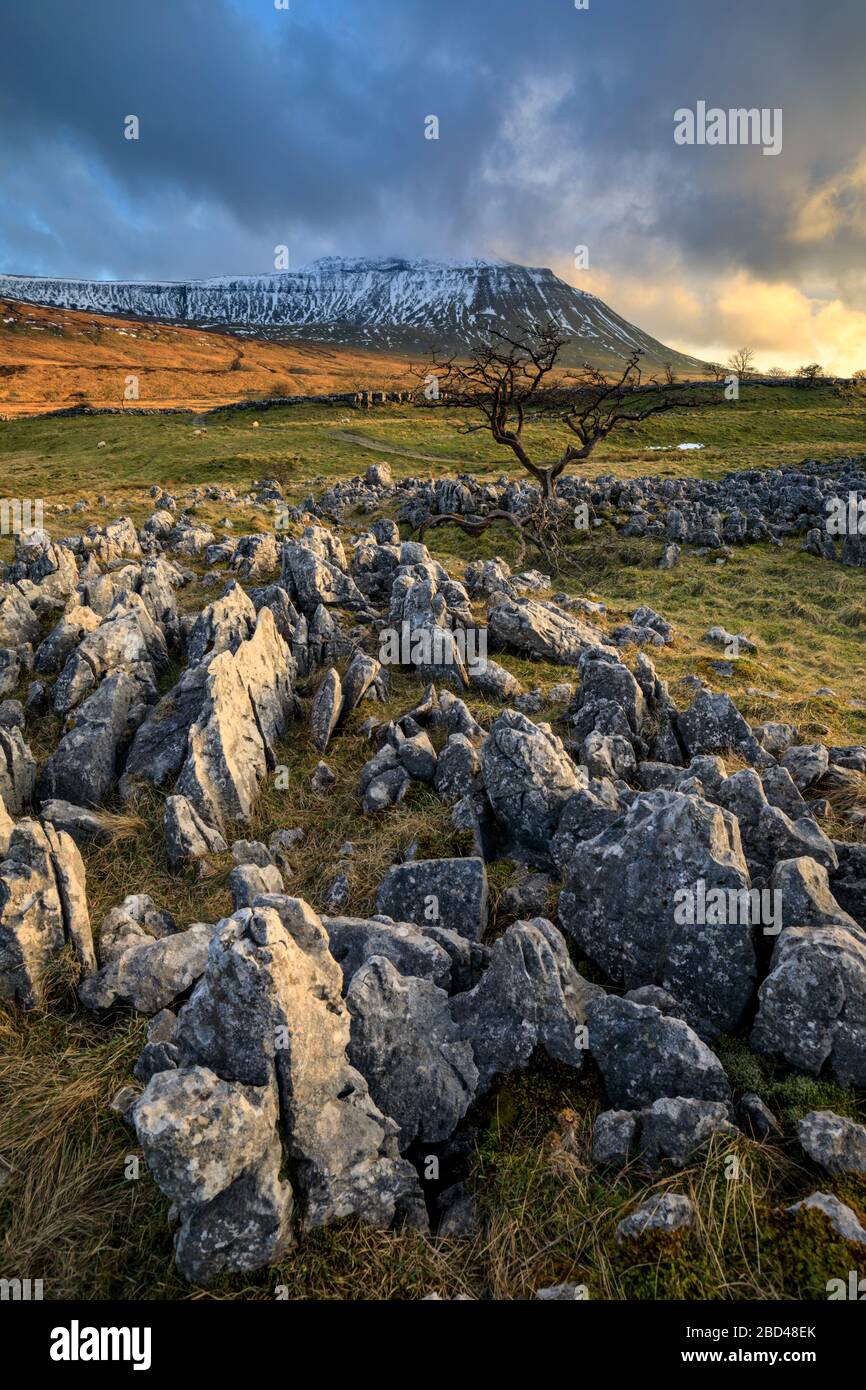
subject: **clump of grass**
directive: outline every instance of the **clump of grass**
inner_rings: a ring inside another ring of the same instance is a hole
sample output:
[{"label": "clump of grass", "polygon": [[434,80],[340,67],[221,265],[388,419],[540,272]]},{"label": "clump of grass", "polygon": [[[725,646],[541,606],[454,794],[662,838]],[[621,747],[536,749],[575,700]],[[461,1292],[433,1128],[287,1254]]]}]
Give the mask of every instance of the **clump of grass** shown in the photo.
[{"label": "clump of grass", "polygon": [[815,789],[829,804],[834,815],[843,819],[847,813],[861,807],[866,807],[866,775],[851,771],[850,776],[838,784],[829,779],[823,779],[816,784]]},{"label": "clump of grass", "polygon": [[108,843],[115,847],[122,842],[138,838],[146,828],[146,821],[134,811],[116,811],[102,810],[93,813],[100,825],[103,835]]},{"label": "clump of grass", "polygon": [[724,1066],[735,1092],[756,1092],[766,1102],[790,1135],[795,1132],[797,1123],[809,1110],[830,1109],[856,1120],[862,1120],[866,1110],[851,1091],[826,1078],[816,1078],[796,1072],[780,1061],[751,1051],[745,1040],[738,1038],[719,1038],[713,1046]]},{"label": "clump of grass", "polygon": [[866,604],[858,602],[852,602],[845,605],[837,614],[838,621],[846,627],[857,629],[866,626]]}]

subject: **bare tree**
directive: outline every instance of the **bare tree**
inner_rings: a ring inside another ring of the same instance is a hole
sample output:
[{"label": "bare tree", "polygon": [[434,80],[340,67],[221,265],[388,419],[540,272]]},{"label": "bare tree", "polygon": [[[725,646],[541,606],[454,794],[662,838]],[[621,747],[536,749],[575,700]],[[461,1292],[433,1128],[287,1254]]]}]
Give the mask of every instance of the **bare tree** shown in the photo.
[{"label": "bare tree", "polygon": [[706,363],[710,373],[715,381],[721,381],[725,377],[727,369],[723,364],[716,362]]},{"label": "bare tree", "polygon": [[770,379],[778,380],[787,378],[790,374],[786,369],[775,365],[768,370],[767,375]]},{"label": "bare tree", "polygon": [[[619,426],[642,421],[658,413],[705,403],[680,390],[668,392],[653,379],[644,380],[640,364],[641,352],[633,352],[613,379],[590,363],[575,371],[555,373],[562,350],[568,340],[555,325],[526,325],[515,338],[493,329],[490,344],[468,362],[453,356],[443,359],[432,353],[432,366],[424,371],[425,380],[435,377],[438,388],[437,404],[473,413],[460,427],[462,433],[489,432],[496,443],[511,450],[523,468],[537,481],[544,497],[555,497],[557,480],[571,463],[584,460]],[[555,419],[565,433],[565,444],[558,458],[544,463],[531,457],[523,430],[529,418]]]},{"label": "bare tree", "polygon": [[728,368],[741,379],[745,379],[752,373],[754,366],[755,354],[753,349],[744,346],[732,353],[728,360]]},{"label": "bare tree", "polygon": [[[589,458],[596,447],[616,429],[676,408],[706,404],[698,392],[692,397],[685,390],[661,387],[654,379],[643,380],[638,350],[632,353],[612,379],[591,364],[567,373],[557,364],[568,340],[554,324],[527,324],[513,336],[492,329],[490,343],[470,360],[432,355],[432,364],[416,371],[427,385],[424,394],[430,405],[468,411],[468,416],[459,427],[462,433],[488,432],[496,443],[512,452],[524,470],[537,482],[540,495],[517,524],[555,570],[564,549],[565,528],[575,525],[571,509],[557,497],[557,481],[570,464]],[[563,433],[562,449],[555,459],[542,461],[533,456],[524,428],[531,421],[553,420]],[[473,535],[499,520],[515,521],[511,515],[493,511],[483,516],[450,515],[422,521],[421,528],[450,521]]]}]

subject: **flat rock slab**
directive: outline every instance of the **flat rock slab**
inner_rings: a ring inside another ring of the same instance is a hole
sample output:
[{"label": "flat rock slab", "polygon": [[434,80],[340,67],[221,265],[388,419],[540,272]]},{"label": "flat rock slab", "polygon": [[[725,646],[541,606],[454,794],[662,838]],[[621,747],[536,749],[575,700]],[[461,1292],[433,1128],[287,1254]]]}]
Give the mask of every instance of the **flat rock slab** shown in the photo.
[{"label": "flat rock slab", "polygon": [[389,868],[381,884],[377,896],[377,911],[400,921],[426,925],[438,925],[457,932],[471,940],[480,940],[488,924],[488,886],[484,861],[479,858],[453,858],[415,861]]}]

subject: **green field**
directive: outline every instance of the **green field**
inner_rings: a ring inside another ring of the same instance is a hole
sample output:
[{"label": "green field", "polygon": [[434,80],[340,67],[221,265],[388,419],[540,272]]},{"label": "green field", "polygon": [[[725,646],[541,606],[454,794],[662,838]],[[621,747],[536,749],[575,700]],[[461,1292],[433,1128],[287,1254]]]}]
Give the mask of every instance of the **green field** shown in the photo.
[{"label": "green field", "polygon": [[[515,469],[514,460],[481,434],[460,433],[462,417],[448,410],[386,404],[361,413],[342,406],[311,405],[205,415],[38,417],[0,423],[0,459],[4,467],[4,486],[21,496],[44,496],[70,502],[99,493],[136,499],[137,490],[153,484],[180,487],[213,482],[236,486],[262,476],[276,475],[297,498],[314,478],[350,478],[384,453],[375,447],[381,442],[397,452],[387,454],[396,476],[426,475],[445,466],[402,455],[399,450],[451,461],[452,467],[492,478]],[[679,409],[622,429],[598,447],[585,470],[591,475],[614,470],[625,477],[655,472],[666,477],[684,471],[710,477],[738,468],[776,466],[808,459],[850,455],[866,452],[866,396],[827,386],[808,389],[744,386],[737,402],[722,402],[714,394],[710,405],[695,410]],[[538,458],[555,458],[562,450],[562,435],[549,425],[528,423],[526,435]],[[682,442],[701,442],[707,447],[684,455],[669,451]],[[355,447],[343,437],[347,431],[357,440]]]},{"label": "green field", "polygon": [[[826,1280],[846,1274],[855,1255],[815,1217],[795,1228],[781,1208],[816,1188],[835,1192],[866,1218],[866,1179],[816,1177],[793,1138],[798,1117],[816,1107],[864,1117],[863,1098],[751,1055],[742,1038],[722,1039],[720,1054],[737,1089],[758,1090],[784,1124],[782,1141],[763,1145],[742,1137],[717,1143],[686,1171],[650,1179],[636,1171],[604,1173],[589,1164],[590,1123],[604,1103],[598,1078],[546,1066],[505,1082],[480,1108],[471,1177],[482,1219],[478,1235],[462,1241],[375,1232],[353,1222],[312,1236],[277,1269],[218,1282],[210,1296],[271,1299],[276,1284],[288,1285],[290,1298],[416,1298],[430,1292],[516,1299],[564,1279],[587,1283],[591,1298],[825,1298]],[[44,1006],[30,1015],[0,1014],[0,1154],[12,1172],[0,1188],[0,1263],[23,1277],[45,1278],[46,1297],[201,1298],[174,1273],[166,1202],[146,1173],[128,1181],[123,1168],[137,1141],[108,1107],[142,1046],[145,1024],[121,1011],[99,1020],[76,1006],[72,961],[62,960]],[[686,553],[674,571],[657,569],[659,542],[623,539],[605,526],[588,537],[575,534],[551,589],[598,596],[608,604],[607,627],[648,602],[676,626],[676,641],[652,656],[681,708],[692,698],[677,682],[693,673],[730,692],[749,719],[791,718],[804,737],[866,743],[866,573],[805,556],[798,541],[740,548],[724,563]],[[126,512],[139,523],[152,509],[151,484],[178,492],[213,483],[244,489],[256,478],[277,476],[293,503],[386,457],[397,477],[442,475],[450,465],[408,457],[418,453],[493,479],[517,467],[481,435],[462,436],[451,413],[389,406],[362,413],[318,406],[207,416],[40,418],[0,424],[3,489],[12,496],[45,498],[47,527],[59,537]],[[593,455],[588,473],[718,476],[728,470],[866,453],[866,401],[831,389],[746,388],[739,402],[660,416],[611,439]],[[300,724],[279,754],[292,773],[290,792],[264,789],[250,835],[264,838],[277,827],[303,826],[306,836],[289,889],[318,905],[347,838],[360,847],[349,867],[352,912],[369,912],[381,873],[416,836],[422,856],[466,852],[445,806],[417,783],[401,805],[382,817],[359,815],[356,777],[371,749],[357,731],[366,713],[358,711],[327,752],[339,781],[327,798],[312,793],[308,779],[319,757]],[[229,856],[207,880],[167,872],[158,799],[144,799],[116,822],[113,843],[85,851],[93,925],[128,892],[148,892],[183,923],[215,920],[229,911]],[[638,1198],[663,1189],[689,1193],[700,1214],[695,1232],[629,1250],[615,1245],[613,1228]],[[468,559],[516,555],[513,533],[491,531],[474,540],[451,526],[427,534],[430,550],[458,576]],[[720,653],[700,640],[714,622],[754,637],[759,648],[725,680],[709,665]],[[543,695],[569,672],[505,656],[502,662]],[[515,872],[505,860],[489,867],[496,931],[509,923],[499,903]],[[404,713],[419,696],[417,682],[397,676],[382,718]],[[528,438],[540,458],[555,456],[558,441],[549,426],[529,425]],[[49,718],[27,735],[37,756],[47,756],[59,731]],[[855,833],[833,806],[824,828],[837,838]],[[238,530],[270,522],[264,512],[232,513]],[[201,607],[214,595],[194,585],[181,592],[185,604]],[[199,506],[201,519],[217,524],[227,507],[218,501]],[[366,528],[370,517],[346,515],[344,539]],[[702,452],[656,452],[685,441],[705,443]],[[56,516],[50,506],[82,501],[83,511]],[[482,723],[495,716],[494,708],[469,700]],[[740,1159],[740,1179],[724,1176],[732,1153]],[[556,719],[557,708],[546,703],[538,719]]]}]

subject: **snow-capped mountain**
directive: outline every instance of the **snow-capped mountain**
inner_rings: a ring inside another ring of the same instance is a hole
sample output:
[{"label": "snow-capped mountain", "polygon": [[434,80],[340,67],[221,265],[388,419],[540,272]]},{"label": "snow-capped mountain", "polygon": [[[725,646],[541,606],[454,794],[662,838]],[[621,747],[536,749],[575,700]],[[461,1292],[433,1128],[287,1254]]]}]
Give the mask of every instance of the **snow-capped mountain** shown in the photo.
[{"label": "snow-capped mountain", "polygon": [[0,275],[0,297],[62,308],[189,324],[282,339],[304,339],[416,353],[435,348],[442,352],[468,352],[488,341],[491,326],[506,331],[528,322],[553,321],[573,338],[563,360],[574,363],[591,360],[605,366],[640,348],[649,367],[669,361],[681,370],[697,366],[694,360],[675,352],[627,322],[596,297],[568,285],[548,270],[493,260],[443,261],[398,258],[380,259],[324,257],[297,271],[185,282],[86,281]]}]

